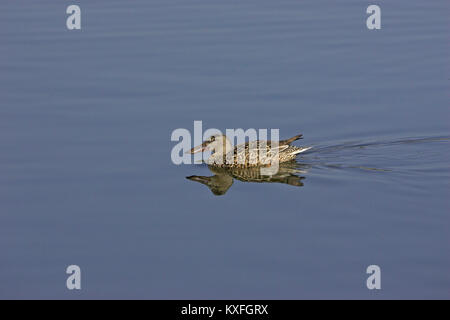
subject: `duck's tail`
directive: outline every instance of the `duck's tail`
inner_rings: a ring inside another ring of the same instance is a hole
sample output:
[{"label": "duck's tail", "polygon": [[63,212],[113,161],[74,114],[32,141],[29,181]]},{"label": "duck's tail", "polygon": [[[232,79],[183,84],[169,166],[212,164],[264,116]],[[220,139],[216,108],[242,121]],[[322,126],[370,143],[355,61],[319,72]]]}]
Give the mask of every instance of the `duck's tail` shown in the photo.
[{"label": "duck's tail", "polygon": [[281,140],[279,143],[279,145],[288,145],[297,140],[302,138],[302,136],[304,135],[301,134],[297,135],[291,138],[285,140]]},{"label": "duck's tail", "polygon": [[298,148],[291,153],[291,155],[295,155],[309,150],[313,147],[300,147]]}]

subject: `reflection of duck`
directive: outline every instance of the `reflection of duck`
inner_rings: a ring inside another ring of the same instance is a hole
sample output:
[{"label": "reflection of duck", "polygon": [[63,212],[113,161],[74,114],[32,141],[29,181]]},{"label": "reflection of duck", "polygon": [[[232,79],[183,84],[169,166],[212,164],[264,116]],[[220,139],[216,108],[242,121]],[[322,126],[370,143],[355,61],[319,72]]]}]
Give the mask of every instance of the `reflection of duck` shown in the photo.
[{"label": "reflection of duck", "polygon": [[274,182],[287,184],[300,187],[303,186],[303,181],[304,177],[297,175],[307,172],[304,170],[308,167],[300,164],[295,161],[289,161],[291,162],[280,163],[278,170],[274,175],[267,174],[258,167],[246,168],[224,168],[212,166],[208,166],[211,172],[216,175],[210,176],[190,176],[186,179],[199,182],[209,187],[212,192],[216,195],[222,195],[226,193],[233,183],[233,178],[245,182],[252,182],[261,183],[265,182],[270,183]]},{"label": "reflection of duck", "polygon": [[296,155],[310,149],[310,147],[298,147],[289,145],[293,142],[301,138],[301,133],[289,139],[278,141],[280,142],[258,140],[249,142],[233,147],[229,139],[224,135],[213,135],[202,144],[191,149],[188,153],[195,153],[207,150],[213,152],[206,162],[208,165],[216,167],[239,168],[255,167],[256,166],[269,165],[272,163],[282,163],[296,159]]}]

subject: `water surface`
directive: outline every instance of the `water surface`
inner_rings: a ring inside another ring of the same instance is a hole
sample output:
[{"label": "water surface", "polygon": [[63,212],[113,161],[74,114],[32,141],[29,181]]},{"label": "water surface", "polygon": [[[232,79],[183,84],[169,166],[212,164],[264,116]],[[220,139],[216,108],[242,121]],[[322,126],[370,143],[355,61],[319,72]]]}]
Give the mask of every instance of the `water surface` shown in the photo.
[{"label": "water surface", "polygon": [[[449,214],[450,140],[448,97],[448,4],[444,1],[377,1],[382,9],[382,30],[370,31],[365,27],[366,4],[359,1],[175,1],[77,1],[82,10],[82,31],[68,31],[65,26],[67,1],[4,1],[0,5],[0,298],[290,298],[450,298]],[[257,183],[235,180],[225,194],[217,197],[204,185],[185,177],[213,175],[205,165],[174,165],[170,159],[172,131],[177,128],[193,129],[193,120],[202,120],[205,128],[279,128],[282,139],[303,132],[300,143],[314,148],[297,158],[302,187],[281,183]],[[82,268],[82,291],[67,291],[65,268],[72,263]],[[382,291],[369,291],[366,287],[366,268],[373,263],[382,269]]]}]

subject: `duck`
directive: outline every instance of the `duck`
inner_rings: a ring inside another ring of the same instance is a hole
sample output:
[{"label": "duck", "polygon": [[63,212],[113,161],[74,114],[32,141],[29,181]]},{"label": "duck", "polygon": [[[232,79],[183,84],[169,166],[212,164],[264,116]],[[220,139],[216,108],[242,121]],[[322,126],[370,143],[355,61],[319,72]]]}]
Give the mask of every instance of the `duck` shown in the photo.
[{"label": "duck", "polygon": [[291,143],[302,138],[302,133],[285,140],[280,140],[277,144],[273,141],[258,140],[244,143],[234,147],[226,135],[221,134],[217,134],[211,136],[200,145],[193,148],[187,152],[192,154],[207,151],[211,151],[211,156],[205,161],[209,166],[227,168],[244,168],[265,166],[269,166],[276,162],[281,163],[294,160],[298,154],[311,149],[311,147],[302,147],[292,146]]}]

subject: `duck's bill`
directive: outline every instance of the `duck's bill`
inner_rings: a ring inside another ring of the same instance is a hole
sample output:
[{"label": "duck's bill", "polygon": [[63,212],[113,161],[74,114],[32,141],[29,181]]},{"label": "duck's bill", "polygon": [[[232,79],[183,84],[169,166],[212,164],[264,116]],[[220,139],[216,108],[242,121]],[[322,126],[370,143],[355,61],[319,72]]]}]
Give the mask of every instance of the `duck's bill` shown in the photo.
[{"label": "duck's bill", "polygon": [[205,142],[200,145],[195,147],[185,153],[195,154],[193,153],[203,152],[206,148],[208,144],[209,143]]}]

